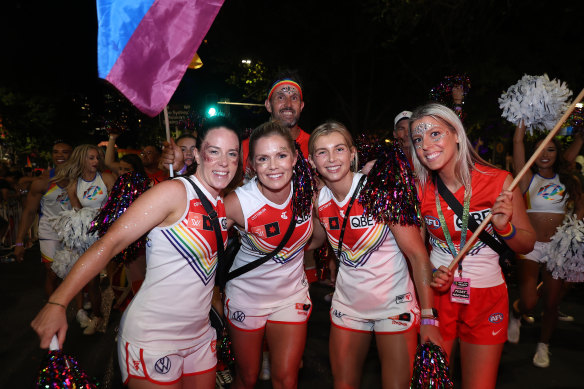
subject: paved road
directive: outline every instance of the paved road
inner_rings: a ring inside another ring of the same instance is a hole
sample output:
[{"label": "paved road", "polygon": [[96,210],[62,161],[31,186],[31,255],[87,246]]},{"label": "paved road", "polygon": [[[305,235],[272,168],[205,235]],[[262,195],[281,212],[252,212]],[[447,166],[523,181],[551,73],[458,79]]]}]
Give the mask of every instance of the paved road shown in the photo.
[{"label": "paved road", "polygon": [[[37,247],[27,251],[24,263],[0,264],[0,381],[0,388],[32,388],[44,353],[39,349],[36,336],[29,326],[30,321],[45,302],[43,290],[44,269],[38,261],[39,253]],[[535,324],[522,326],[521,342],[517,345],[506,344],[499,371],[497,388],[584,388],[584,286],[576,285],[567,296],[561,308],[577,317],[573,323],[560,323],[551,344],[551,366],[546,369],[535,368],[531,362],[540,326],[539,319]],[[64,348],[66,353],[74,355],[87,373],[101,380],[103,389],[122,388],[119,375],[115,350],[115,330],[120,314],[114,312],[107,333],[84,336],[74,320],[74,311],[69,308],[70,328]],[[316,284],[311,287],[314,309],[310,321],[303,368],[300,373],[299,388],[332,389],[332,383],[328,358],[328,334],[329,330],[328,305],[322,298],[330,289],[325,286]],[[362,388],[380,388],[380,369],[373,343],[368,356],[363,377]],[[259,382],[257,388],[271,388],[270,382]],[[511,285],[511,295],[515,296],[515,287]],[[454,384],[460,383],[457,377]]]}]

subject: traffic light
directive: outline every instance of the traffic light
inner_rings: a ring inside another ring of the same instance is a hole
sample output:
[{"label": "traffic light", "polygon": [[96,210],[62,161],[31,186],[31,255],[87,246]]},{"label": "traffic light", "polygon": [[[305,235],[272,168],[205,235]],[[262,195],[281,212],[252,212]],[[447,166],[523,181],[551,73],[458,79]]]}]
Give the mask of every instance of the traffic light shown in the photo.
[{"label": "traffic light", "polygon": [[214,106],[209,106],[206,112],[206,116],[210,118],[216,116],[218,113],[218,109]]}]

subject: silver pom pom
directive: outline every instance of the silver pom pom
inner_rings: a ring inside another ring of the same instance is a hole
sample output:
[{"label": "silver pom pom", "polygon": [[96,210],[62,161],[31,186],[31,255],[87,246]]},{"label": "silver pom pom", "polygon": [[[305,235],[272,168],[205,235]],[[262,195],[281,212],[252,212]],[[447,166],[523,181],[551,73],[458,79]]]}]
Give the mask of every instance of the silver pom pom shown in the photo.
[{"label": "silver pom pom", "polygon": [[573,215],[567,215],[563,223],[559,227],[546,248],[545,258],[547,261],[547,268],[555,279],[562,279],[568,282],[584,282],[584,222]]}]

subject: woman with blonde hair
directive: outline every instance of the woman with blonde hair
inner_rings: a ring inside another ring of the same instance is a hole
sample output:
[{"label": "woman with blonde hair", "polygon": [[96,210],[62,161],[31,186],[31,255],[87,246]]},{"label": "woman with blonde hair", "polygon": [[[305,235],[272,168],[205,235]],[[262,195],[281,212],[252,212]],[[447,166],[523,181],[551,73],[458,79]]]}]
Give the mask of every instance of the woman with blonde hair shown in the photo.
[{"label": "woman with blonde hair", "polygon": [[[455,339],[459,339],[462,370],[462,388],[494,388],[503,345],[507,339],[508,305],[507,289],[499,263],[499,254],[481,240],[477,241],[458,265],[456,272],[447,268],[471,236],[469,219],[473,219],[479,224],[490,212],[494,215],[484,231],[505,241],[510,248],[517,253],[526,253],[532,250],[535,240],[535,233],[528,219],[522,197],[518,187],[511,191],[506,190],[512,182],[512,177],[508,172],[494,168],[479,157],[470,144],[457,113],[442,105],[433,103],[416,108],[410,119],[410,126],[415,172],[419,181],[422,217],[423,215],[431,247],[430,259],[435,269],[432,285],[435,290],[434,307],[439,311],[440,329],[446,353],[450,355]],[[461,215],[456,214],[444,198],[452,198],[460,203]]]},{"label": "woman with blonde hair", "polygon": [[[394,146],[390,146],[387,160],[378,160],[377,166],[385,165],[390,177],[400,177],[388,180],[385,185],[402,189],[392,201],[399,209],[398,213],[384,212],[385,220],[380,219],[371,208],[365,209],[365,193],[375,181],[357,171],[357,152],[351,135],[344,125],[331,121],[321,125],[312,132],[309,142],[309,159],[326,186],[321,189],[316,206],[319,219],[326,231],[329,243],[336,253],[340,263],[330,312],[331,324],[329,350],[335,388],[359,387],[362,370],[373,334],[380,355],[383,388],[402,388],[408,386],[411,378],[419,326],[422,342],[430,341],[441,344],[438,322],[433,309],[433,292],[430,286],[431,267],[420,231],[413,179],[405,155]],[[415,296],[419,296],[421,308],[421,321],[419,306]],[[406,222],[406,215],[415,215]],[[408,262],[412,267],[412,275],[408,269]]]}]

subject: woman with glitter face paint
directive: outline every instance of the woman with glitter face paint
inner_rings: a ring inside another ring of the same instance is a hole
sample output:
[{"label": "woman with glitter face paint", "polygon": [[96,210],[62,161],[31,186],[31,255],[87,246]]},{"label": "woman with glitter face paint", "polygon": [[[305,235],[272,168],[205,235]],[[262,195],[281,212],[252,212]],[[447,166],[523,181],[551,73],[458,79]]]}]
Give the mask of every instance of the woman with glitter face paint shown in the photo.
[{"label": "woman with glitter face paint", "polygon": [[[326,186],[321,189],[318,199],[317,211],[320,222],[325,228],[329,242],[339,258],[340,264],[330,312],[331,322],[329,351],[335,388],[359,387],[363,367],[373,334],[375,338],[381,364],[383,388],[407,388],[411,378],[419,325],[422,343],[429,340],[440,346],[441,339],[432,307],[433,292],[430,286],[431,278],[431,267],[418,225],[398,222],[383,223],[376,220],[374,215],[366,213],[358,195],[363,192],[364,174],[355,172],[357,164],[357,152],[350,133],[342,124],[330,121],[321,125],[312,132],[309,142],[309,159]],[[394,155],[395,161],[387,163],[391,172],[389,176],[400,175],[394,171],[399,165],[398,157]],[[401,214],[411,212],[417,216],[418,207],[413,205],[407,209],[399,209]],[[412,173],[408,191],[415,202],[415,192]],[[420,299],[422,310],[422,320],[420,325],[420,311],[416,297],[416,291]],[[414,282],[410,277],[407,262],[411,264]],[[402,166],[408,163],[402,153]],[[395,204],[403,199],[393,199]],[[346,218],[346,227],[341,227]]]},{"label": "woman with glitter face paint", "polygon": [[291,221],[295,220],[293,231],[284,247],[265,263],[227,282],[225,289],[224,313],[228,321],[235,361],[236,371],[232,388],[253,388],[258,378],[262,354],[262,344],[264,336],[270,351],[271,379],[274,388],[297,388],[298,373],[305,344],[308,319],[312,310],[312,305],[308,292],[308,285],[303,266],[304,251],[321,245],[324,240],[324,233],[317,225],[313,235],[312,196],[312,182],[302,182],[296,164],[306,164],[303,159],[299,158],[290,131],[277,121],[261,124],[250,135],[248,165],[257,173],[250,181],[227,196],[225,202],[228,219],[234,222],[240,232],[242,245],[230,270],[233,271],[270,253],[280,244],[290,225]]},{"label": "woman with glitter face paint", "polygon": [[[520,299],[512,303],[508,332],[509,343],[519,343],[521,316],[531,311],[538,302],[538,285],[541,264],[547,261],[547,248],[556,230],[562,223],[566,215],[574,211],[582,218],[582,210],[581,201],[582,197],[581,184],[571,171],[562,155],[560,142],[554,138],[546,146],[536,160],[532,169],[523,176],[518,185],[526,199],[528,216],[536,232],[537,241],[533,251],[520,257],[518,264],[520,287]],[[563,279],[553,275],[545,266],[542,272],[544,308],[540,337],[533,360],[535,366],[544,368],[550,366],[548,345],[557,322],[559,305],[565,284]],[[525,147],[524,142],[526,127],[522,123],[516,128],[513,140],[513,158],[515,171],[520,171],[525,165]],[[539,141],[534,147],[538,147],[543,141]],[[563,253],[555,253],[563,256]]]},{"label": "woman with glitter face paint", "polygon": [[[201,131],[195,154],[198,169],[189,178],[193,183],[184,178],[162,182],[142,194],[110,228],[107,233],[86,251],[31,324],[40,337],[42,348],[48,347],[52,336],[57,334],[61,347],[65,339],[67,324],[65,312],[68,303],[87,281],[95,276],[111,258],[144,234],[148,232],[146,280],[124,313],[120,326],[118,345],[118,356],[123,380],[131,388],[215,388],[216,332],[208,323],[217,258],[217,244],[224,244],[227,239],[227,230],[222,228],[223,242],[218,242],[214,230],[204,225],[206,211],[192,185],[196,185],[209,201],[221,220],[226,217],[221,193],[234,177],[240,164],[240,144],[239,135],[228,121],[221,118],[208,121]],[[175,155],[182,154],[179,148],[172,144]]]},{"label": "woman with glitter face paint", "polygon": [[[416,156],[413,161],[420,188],[421,207],[431,247],[430,259],[435,269],[431,286],[435,289],[434,305],[438,312],[445,351],[449,356],[456,338],[460,339],[460,354],[463,388],[494,388],[503,345],[507,339],[508,305],[507,289],[499,264],[499,254],[480,240],[475,243],[453,272],[447,267],[472,234],[468,227],[468,219],[472,216],[479,224],[490,211],[494,215],[485,231],[492,235],[496,233],[515,253],[527,253],[533,249],[535,234],[525,211],[525,206],[519,189],[507,190],[513,179],[508,172],[494,168],[480,158],[472,148],[459,118],[451,109],[439,104],[427,104],[416,109],[410,119],[412,146]],[[462,220],[457,217],[436,189],[439,178],[463,207]]]}]

